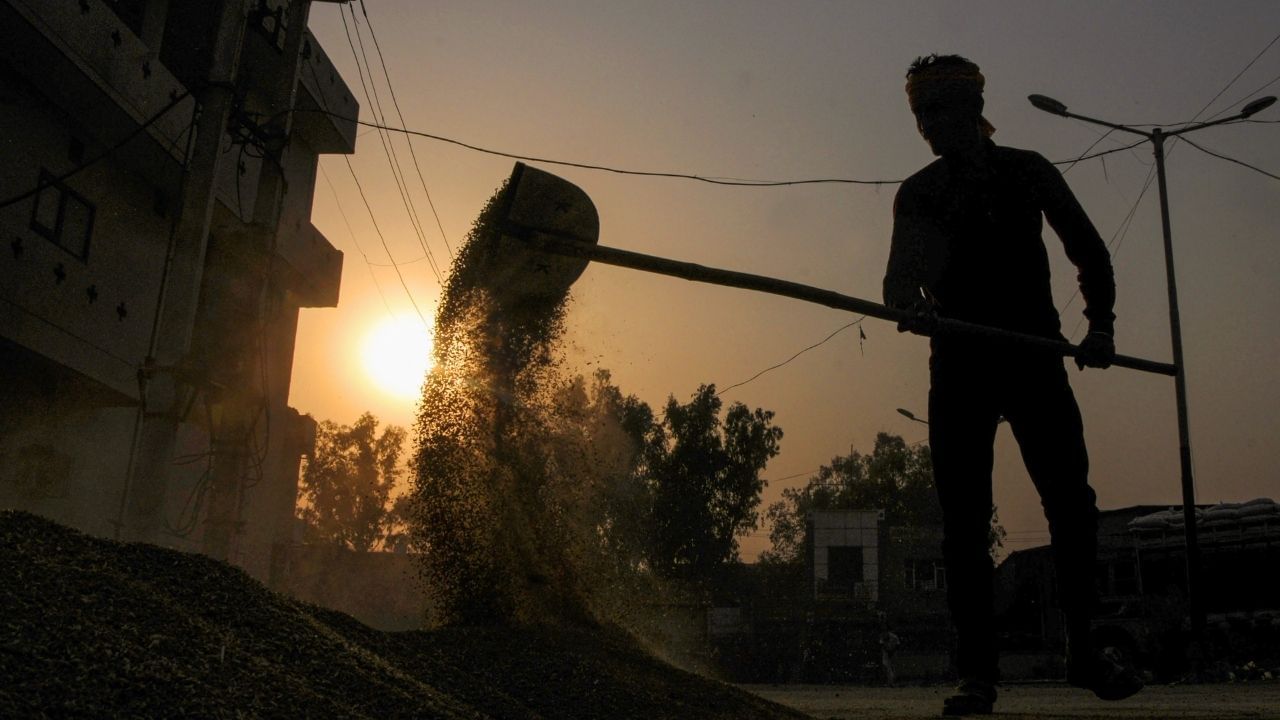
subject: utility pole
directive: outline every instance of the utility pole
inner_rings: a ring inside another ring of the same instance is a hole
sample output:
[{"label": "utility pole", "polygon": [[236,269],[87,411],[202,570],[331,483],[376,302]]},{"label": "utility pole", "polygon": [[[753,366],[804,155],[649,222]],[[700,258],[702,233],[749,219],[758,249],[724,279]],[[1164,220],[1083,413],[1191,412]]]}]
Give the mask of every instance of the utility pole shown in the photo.
[{"label": "utility pole", "polygon": [[1033,94],[1028,99],[1037,109],[1060,116],[1076,119],[1144,137],[1152,142],[1157,172],[1167,284],[1173,364],[1175,368],[1175,397],[1179,438],[1179,455],[1185,536],[1187,593],[1193,641],[1202,652],[1206,619],[1206,610],[1203,593],[1202,572],[1195,515],[1195,492],[1191,458],[1186,386],[1181,327],[1177,298],[1165,165],[1164,139],[1209,127],[1247,118],[1276,102],[1275,96],[1262,97],[1247,104],[1237,114],[1217,120],[1189,124],[1168,132],[1158,127],[1149,132],[1132,127],[1068,112],[1065,104],[1046,96]]}]

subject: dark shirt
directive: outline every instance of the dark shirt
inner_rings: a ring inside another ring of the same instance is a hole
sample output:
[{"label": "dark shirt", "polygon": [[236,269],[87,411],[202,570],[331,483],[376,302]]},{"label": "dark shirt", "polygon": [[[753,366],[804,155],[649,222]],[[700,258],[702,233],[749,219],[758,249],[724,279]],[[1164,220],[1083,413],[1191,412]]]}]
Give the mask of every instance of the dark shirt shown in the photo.
[{"label": "dark shirt", "polygon": [[958,169],[942,157],[905,180],[895,198],[892,244],[884,286],[884,299],[888,306],[902,308],[918,304],[926,291],[940,316],[1054,338],[1061,338],[1061,324],[1051,293],[1049,260],[1042,235],[1042,218],[1046,218],[1063,243],[1067,256],[1076,267],[1091,331],[1112,332],[1115,285],[1108,249],[1057,169],[1036,152],[998,146],[987,140],[985,168]]}]

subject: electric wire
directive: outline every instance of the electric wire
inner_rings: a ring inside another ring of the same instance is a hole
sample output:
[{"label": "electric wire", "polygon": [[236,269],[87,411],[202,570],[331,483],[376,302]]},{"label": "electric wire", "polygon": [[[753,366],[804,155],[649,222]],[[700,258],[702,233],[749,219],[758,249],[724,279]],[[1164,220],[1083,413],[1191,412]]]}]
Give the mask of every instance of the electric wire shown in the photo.
[{"label": "electric wire", "polygon": [[721,177],[676,172],[635,170],[604,165],[565,160],[522,154],[492,149],[444,136],[422,131],[373,123],[325,110],[310,108],[297,108],[301,112],[322,112],[339,119],[359,125],[433,140],[481,153],[515,160],[606,172],[622,175],[648,177],[692,180],[716,185],[754,187],[774,187],[819,184],[850,184],[879,186],[900,184],[903,180],[864,180],[844,178],[820,178],[778,181],[762,180],[728,179]]},{"label": "electric wire", "polygon": [[861,324],[868,316],[864,315],[857,319],[839,328],[820,341],[797,352],[785,361],[764,369],[747,379],[729,386],[716,393],[717,398],[733,389],[741,387],[757,379],[770,371],[783,367],[807,352],[816,348],[826,343],[845,330]]},{"label": "electric wire", "polygon": [[[388,257],[393,257],[385,237],[377,224],[376,217],[351,163],[349,157],[344,155],[344,159],[361,198],[369,214],[376,233]],[[415,300],[399,267],[393,260],[392,266],[415,312],[425,327],[430,328],[431,326]]]},{"label": "electric wire", "polygon": [[[357,24],[354,41],[346,17],[346,13],[342,11],[341,16],[344,28],[356,65],[359,78],[371,111],[380,125],[386,125],[375,81],[372,76],[372,71],[363,47],[363,40]],[[379,129],[379,138],[391,170],[392,176],[414,232],[424,251],[430,256],[419,218],[403,178],[403,174],[390,133]],[[444,285],[439,268],[432,258],[431,267],[438,283]],[[369,70],[369,82],[365,83],[365,67]],[[352,12],[352,21],[355,22],[354,9],[346,8]],[[359,41],[361,50],[357,50],[355,39]]]},{"label": "electric wire", "polygon": [[[358,192],[369,215],[376,233],[407,297],[416,314],[425,327],[431,327],[414,298],[397,264],[384,235],[379,227],[374,213],[348,155],[343,154],[343,158],[351,176],[356,185]],[[319,84],[319,79],[310,63],[306,63],[312,72],[314,80]],[[326,107],[321,111],[333,115]],[[384,305],[387,305],[384,296]]]},{"label": "electric wire", "polygon": [[[364,0],[360,0],[360,7],[380,62],[397,115],[402,125],[407,125],[394,90],[386,63],[365,5]],[[453,259],[453,252],[442,224],[439,214],[427,187],[421,166],[416,156],[411,138],[406,137],[406,141],[425,196],[435,220],[442,239],[445,243],[449,258]]]},{"label": "electric wire", "polygon": [[[1242,105],[1247,100],[1255,96],[1262,91],[1267,89],[1278,82],[1280,82],[1280,74],[1262,85],[1247,93],[1235,101],[1227,105],[1224,109],[1217,112],[1210,119],[1214,119],[1224,114],[1230,109]],[[1243,119],[1235,122],[1248,122],[1250,119]],[[1280,122],[1280,121],[1270,120],[1272,121],[1254,121],[1257,122]]]},{"label": "electric wire", "polygon": [[[392,174],[393,179],[419,244],[431,260],[430,265],[438,283],[443,284],[439,268],[430,254],[422,228],[422,224],[408,190],[403,171],[390,134],[380,128],[375,128]],[[358,52],[344,12],[340,11],[340,15],[369,109],[380,126],[385,124],[385,116],[373,75],[373,70],[364,48],[363,38],[359,32],[359,26],[353,9],[351,9],[352,23],[356,25],[355,39],[359,44]],[[365,76],[366,68],[368,72],[368,83]]]},{"label": "electric wire", "polygon": [[[1127,234],[1138,206],[1154,179],[1156,169],[1152,168],[1148,173],[1141,191],[1127,215],[1108,244],[1114,258]],[[1280,39],[1278,34],[1240,71],[1188,121],[1179,125],[1185,127],[1196,123],[1201,115],[1220,97],[1224,94]],[[1166,159],[1175,151],[1177,140],[1186,140],[1190,144],[1207,153],[1244,166],[1273,178],[1277,176],[1238,160],[1210,152],[1192,142],[1183,135],[1176,135],[1166,151]],[[1078,287],[1060,310],[1060,314],[1065,312],[1080,294]],[[1252,92],[1245,96],[1251,96],[1280,80],[1280,75]],[[1076,337],[1084,321],[1083,316],[1075,325],[1070,337]],[[1239,103],[1233,103],[1211,117],[1211,121]],[[1146,143],[1145,139],[1134,144]],[[1096,141],[1090,148],[1096,146]],[[1110,130],[1102,136],[1109,134]]]},{"label": "electric wire", "polygon": [[[430,249],[424,230],[424,224],[420,218],[407,181],[407,174],[400,162],[394,140],[389,132],[379,130],[379,135],[391,166],[393,176],[420,245],[428,259],[438,284],[444,285],[440,267]],[[372,66],[369,60],[360,30],[360,24],[353,7],[348,6],[359,50],[358,56],[353,45],[353,55],[367,100],[373,100],[370,109],[379,123],[386,124],[386,113],[381,102]],[[388,84],[388,89],[392,91],[389,76],[383,68]],[[368,86],[364,86],[365,70],[368,74]],[[406,140],[412,152],[412,141],[406,136]],[[345,15],[343,15],[344,29],[346,29]],[[348,30],[348,39],[350,44],[351,34]]]},{"label": "electric wire", "polygon": [[1053,161],[1052,164],[1057,165],[1068,165],[1067,169],[1062,171],[1064,175],[1079,162],[1086,160],[1101,158],[1112,154],[1131,150],[1149,141],[1145,139],[1132,143],[1096,153],[1088,154],[1088,152],[1105,138],[1110,131],[1104,133],[1102,137],[1087,149],[1083,155],[1071,160],[1057,161]]},{"label": "electric wire", "polygon": [[[1270,42],[1249,61],[1244,68],[1240,71],[1211,99],[1205,104],[1188,125],[1195,122],[1198,117],[1202,114],[1220,97],[1228,90],[1265,54],[1280,40],[1280,34],[1278,34],[1270,40]],[[1226,109],[1211,117],[1216,117],[1222,114]],[[1233,105],[1227,105],[1228,109]]]},{"label": "electric wire", "polygon": [[322,164],[317,163],[321,173],[333,196],[337,208],[355,247],[364,262],[374,286],[389,316],[394,315],[383,291],[372,268],[372,264],[358,241],[332,182]]},{"label": "electric wire", "polygon": [[[1149,169],[1142,188],[1125,217],[1120,223],[1107,244],[1108,249],[1113,260],[1119,252],[1134,220],[1138,209],[1156,176],[1156,171],[1154,167]],[[1078,285],[1059,312],[1062,316],[1080,294]],[[1086,319],[1082,314],[1068,336],[1072,339],[1076,338]]]},{"label": "electric wire", "polygon": [[1280,175],[1275,174],[1262,169],[1250,164],[1208,149],[1185,137],[1182,139],[1193,147],[1209,155],[1244,167],[1259,173],[1273,179],[1280,180]]},{"label": "electric wire", "polygon": [[[557,159],[492,149],[444,136],[404,127],[391,126],[384,123],[362,120],[324,109],[306,108],[295,108],[299,112],[318,112],[365,127],[429,139],[481,153],[515,160],[606,172],[620,175],[689,180],[724,186],[751,187],[765,188],[823,184],[846,184],[876,186],[897,185],[903,183],[901,179],[878,179],[874,180],[832,177],[785,180],[731,179],[720,176],[664,171],[651,171],[630,169],[600,164]],[[1064,160],[1052,161],[1054,165],[1072,164],[1129,150],[1145,142],[1141,140],[1128,145]]]}]

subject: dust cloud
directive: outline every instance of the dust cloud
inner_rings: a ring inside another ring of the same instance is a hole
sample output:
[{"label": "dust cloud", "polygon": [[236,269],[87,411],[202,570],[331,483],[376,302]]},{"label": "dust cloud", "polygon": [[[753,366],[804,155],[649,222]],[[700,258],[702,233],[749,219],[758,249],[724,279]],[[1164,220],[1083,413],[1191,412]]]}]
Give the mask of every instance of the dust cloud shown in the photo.
[{"label": "dust cloud", "polygon": [[520,278],[510,278],[520,252],[503,232],[515,187],[510,180],[495,193],[479,216],[453,264],[436,317],[433,368],[425,383],[416,424],[410,531],[423,551],[422,572],[439,625],[635,624],[636,608],[624,599],[637,597],[642,580],[630,561],[606,550],[619,531],[608,515],[635,466],[637,450],[620,427],[613,398],[567,370],[560,351],[571,277],[566,283],[519,289]]}]

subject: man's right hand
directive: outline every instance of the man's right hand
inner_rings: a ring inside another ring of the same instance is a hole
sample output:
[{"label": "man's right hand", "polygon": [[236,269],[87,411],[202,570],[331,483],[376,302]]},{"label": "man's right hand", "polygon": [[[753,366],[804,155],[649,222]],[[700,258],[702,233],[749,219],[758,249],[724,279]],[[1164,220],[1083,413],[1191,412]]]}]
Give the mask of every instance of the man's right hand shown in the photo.
[{"label": "man's right hand", "polygon": [[1080,371],[1086,367],[1099,368],[1106,368],[1111,366],[1116,353],[1113,337],[1106,333],[1094,331],[1089,333],[1079,345],[1075,358],[1075,362]]},{"label": "man's right hand", "polygon": [[938,315],[933,305],[922,300],[905,309],[909,316],[898,321],[897,328],[899,332],[907,332],[928,337],[933,335],[936,331],[938,323]]}]

